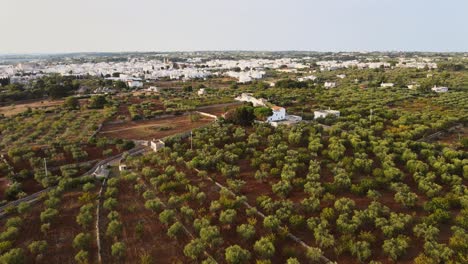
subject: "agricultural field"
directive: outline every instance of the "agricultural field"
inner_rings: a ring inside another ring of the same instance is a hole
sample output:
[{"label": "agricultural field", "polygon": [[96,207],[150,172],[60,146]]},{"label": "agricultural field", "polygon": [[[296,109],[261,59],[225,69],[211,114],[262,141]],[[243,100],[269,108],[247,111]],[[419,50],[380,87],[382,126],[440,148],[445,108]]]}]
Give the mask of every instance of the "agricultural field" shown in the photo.
[{"label": "agricultural field", "polygon": [[19,114],[9,117],[0,120],[0,143],[1,149],[0,170],[0,201],[13,200],[24,197],[43,189],[55,185],[61,177],[77,177],[89,170],[98,161],[122,152],[132,147],[134,143],[116,139],[101,138],[97,141],[94,137],[102,122],[112,115],[113,109],[109,108],[103,109],[92,109],[72,110],[64,109],[61,104],[54,110],[28,110]]},{"label": "agricultural field", "polygon": [[214,121],[214,119],[196,114],[190,114],[186,115],[183,115],[159,118],[151,120],[134,121],[119,123],[111,123],[105,124],[98,135],[112,138],[125,139],[152,140],[157,139],[176,134],[189,131],[193,129],[210,123]]},{"label": "agricultural field", "polygon": [[[337,263],[386,263],[449,264],[468,263],[468,143],[467,139],[468,97],[465,86],[466,72],[422,69],[350,69],[316,72],[317,80],[302,82],[295,80],[310,73],[310,68],[288,73],[267,69],[265,80],[277,83],[273,86],[262,80],[240,85],[228,78],[216,77],[188,82],[162,80],[144,84],[163,88],[157,93],[120,88],[126,92],[93,96],[80,102],[69,98],[45,109],[38,106],[11,113],[0,119],[0,199],[4,205],[43,190],[34,200],[3,207],[0,213],[0,263],[201,263],[256,264]],[[245,92],[287,109],[287,113],[301,116],[304,121],[293,125],[274,127],[265,122],[260,108],[247,103],[234,102],[233,97]],[[136,156],[130,153],[138,140],[164,139],[165,146],[156,153],[147,148]],[[85,175],[98,162],[116,155],[106,166],[111,174],[102,178]],[[341,115],[314,119],[314,110],[337,109]],[[441,83],[456,87],[445,93],[432,93],[429,87]],[[409,90],[402,85],[413,81],[421,83],[424,89]],[[338,88],[326,89],[322,84],[326,80],[338,82]],[[395,87],[380,88],[380,82],[395,82]],[[217,115],[217,119],[203,115],[196,111]],[[206,95],[197,95],[198,89],[206,89]],[[346,78],[338,78],[336,74],[346,74]],[[191,130],[193,137],[186,137]]]},{"label": "agricultural field", "polygon": [[31,108],[32,110],[37,109],[41,109],[43,110],[50,109],[54,108],[63,104],[63,100],[42,100],[40,101],[34,100],[31,102],[26,102],[16,103],[8,105],[2,106],[0,108],[0,115],[2,115],[8,117],[21,113]]}]

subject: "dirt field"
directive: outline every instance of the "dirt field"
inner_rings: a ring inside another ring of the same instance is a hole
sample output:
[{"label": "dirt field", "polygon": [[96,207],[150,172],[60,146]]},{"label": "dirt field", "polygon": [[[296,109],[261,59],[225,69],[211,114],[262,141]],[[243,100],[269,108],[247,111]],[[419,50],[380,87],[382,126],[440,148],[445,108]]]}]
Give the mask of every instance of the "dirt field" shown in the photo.
[{"label": "dirt field", "polygon": [[438,143],[448,144],[448,145],[452,146],[460,144],[460,139],[467,138],[468,136],[468,127],[463,127],[461,128],[456,130],[456,131],[449,133],[448,133],[440,138],[438,141]]},{"label": "dirt field", "polygon": [[[103,263],[139,263],[142,255],[150,255],[154,263],[187,263],[188,259],[182,254],[184,245],[188,242],[188,238],[182,235],[179,241],[172,239],[166,235],[167,228],[161,222],[157,221],[157,214],[152,212],[144,207],[145,202],[142,196],[134,190],[133,186],[134,182],[121,181],[118,186],[119,192],[117,197],[119,204],[116,209],[120,214],[123,225],[122,240],[127,246],[126,254],[124,259],[118,260],[111,256],[110,251],[112,241],[106,237],[103,246]],[[137,224],[142,224],[144,231],[139,234],[136,230]]]},{"label": "dirt field", "polygon": [[201,117],[199,121],[192,122],[187,114],[181,116],[171,117],[154,120],[136,121],[126,122],[118,124],[112,124],[104,125],[103,128],[99,134],[103,136],[116,138],[127,139],[149,140],[161,138],[190,130],[207,124],[213,121],[213,119],[208,117]]},{"label": "dirt field", "polygon": [[26,103],[14,104],[0,107],[0,114],[2,114],[8,117],[22,112],[26,111],[29,106],[32,109],[42,109],[53,108],[62,104],[64,100],[45,100],[41,101],[35,101]]}]

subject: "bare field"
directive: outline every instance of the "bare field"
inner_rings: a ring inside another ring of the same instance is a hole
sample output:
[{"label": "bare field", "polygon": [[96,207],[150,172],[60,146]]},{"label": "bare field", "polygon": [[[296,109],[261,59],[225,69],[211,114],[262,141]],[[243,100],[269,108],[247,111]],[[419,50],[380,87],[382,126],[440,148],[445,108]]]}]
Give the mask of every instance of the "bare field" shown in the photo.
[{"label": "bare field", "polygon": [[0,107],[0,115],[2,114],[8,117],[11,116],[21,113],[25,111],[29,108],[34,109],[43,109],[53,108],[63,104],[63,100],[44,100],[42,101],[35,101],[27,103],[14,104]]},{"label": "bare field", "polygon": [[124,139],[131,139],[148,140],[161,138],[190,130],[207,124],[214,120],[211,118],[202,116],[199,120],[192,122],[189,115],[182,115],[182,116],[168,117],[155,120],[134,121],[115,124],[104,125],[103,128],[99,134],[103,136]]}]

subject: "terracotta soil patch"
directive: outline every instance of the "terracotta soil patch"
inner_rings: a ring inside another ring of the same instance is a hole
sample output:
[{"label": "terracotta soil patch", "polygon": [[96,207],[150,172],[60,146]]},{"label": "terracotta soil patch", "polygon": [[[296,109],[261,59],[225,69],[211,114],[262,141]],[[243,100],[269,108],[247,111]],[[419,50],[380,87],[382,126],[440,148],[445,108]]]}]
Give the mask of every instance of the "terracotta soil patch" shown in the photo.
[{"label": "terracotta soil patch", "polygon": [[213,122],[213,119],[208,117],[202,117],[197,121],[191,122],[189,115],[182,115],[180,116],[170,117],[154,120],[134,121],[117,124],[106,124],[99,134],[108,137],[124,139],[131,139],[148,140],[161,138],[179,133],[185,132],[190,130]]},{"label": "terracotta soil patch", "polygon": [[218,116],[220,116],[229,110],[233,109],[244,103],[238,102],[234,102],[236,103],[231,103],[221,104],[210,106],[206,106],[200,107],[195,110],[199,111],[204,112]]},{"label": "terracotta soil patch", "polygon": [[[125,258],[119,261],[112,257],[110,249],[113,241],[105,236],[106,225],[100,225],[104,235],[103,252],[103,263],[139,263],[141,255],[147,254],[151,256],[154,263],[187,263],[188,259],[183,254],[183,247],[189,240],[184,234],[177,240],[172,239],[166,235],[167,228],[163,224],[159,222],[157,214],[144,207],[145,202],[142,196],[133,189],[133,183],[125,181],[121,181],[118,186],[119,193],[117,199],[119,203],[116,209],[120,214],[123,225],[123,235],[120,241],[125,243],[127,248]],[[139,236],[136,231],[136,226],[140,223],[144,226],[144,230]],[[106,218],[108,212],[104,211],[103,217]]]},{"label": "terracotta soil patch", "polygon": [[36,101],[24,103],[14,104],[3,106],[0,107],[0,115],[2,114],[8,117],[11,116],[21,113],[25,111],[29,108],[34,109],[44,109],[53,108],[59,106],[63,104],[63,100],[42,100],[40,101]]},{"label": "terracotta soil patch", "polygon": [[[76,263],[74,256],[78,251],[72,247],[74,237],[81,232],[86,232],[76,222],[76,217],[82,204],[79,203],[78,199],[83,193],[79,191],[72,191],[74,192],[65,193],[61,199],[61,203],[58,216],[51,225],[51,228],[46,237],[47,242],[50,246],[46,252],[44,259],[49,263]],[[92,244],[89,250],[90,259],[90,263],[94,263],[97,261],[92,257],[95,256],[96,248],[95,242],[94,227],[92,227],[88,232],[92,234]],[[39,229],[37,232],[40,233]]]},{"label": "terracotta soil patch", "polygon": [[2,176],[0,179],[0,200],[4,199],[5,192],[8,187],[10,183],[10,182],[6,177]]}]

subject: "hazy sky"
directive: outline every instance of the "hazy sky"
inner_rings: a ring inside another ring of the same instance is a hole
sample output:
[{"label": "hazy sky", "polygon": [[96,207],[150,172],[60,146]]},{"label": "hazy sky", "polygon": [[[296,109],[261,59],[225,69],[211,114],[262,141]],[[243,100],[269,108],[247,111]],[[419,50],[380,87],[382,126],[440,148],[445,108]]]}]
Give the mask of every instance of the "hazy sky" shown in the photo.
[{"label": "hazy sky", "polygon": [[468,51],[468,0],[163,0],[0,0],[0,23],[2,30],[0,41],[0,53],[31,53],[93,51],[157,51],[220,50],[287,50],[342,51],[400,50],[413,51]]}]

